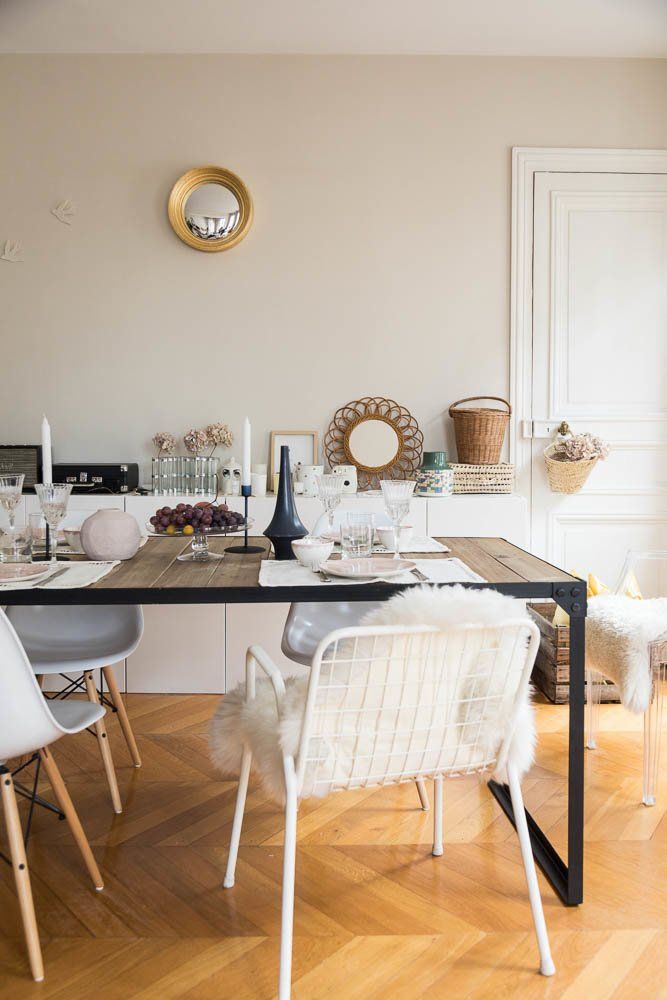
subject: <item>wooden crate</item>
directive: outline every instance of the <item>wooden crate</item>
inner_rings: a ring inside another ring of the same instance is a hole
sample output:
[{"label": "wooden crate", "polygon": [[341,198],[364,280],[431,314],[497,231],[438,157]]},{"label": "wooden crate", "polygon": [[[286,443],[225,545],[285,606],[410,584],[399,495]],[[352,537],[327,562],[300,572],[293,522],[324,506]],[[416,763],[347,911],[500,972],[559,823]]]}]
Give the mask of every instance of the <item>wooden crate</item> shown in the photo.
[{"label": "wooden crate", "polygon": [[[533,684],[554,704],[566,704],[569,700],[569,687],[570,673],[569,662],[570,630],[569,625],[553,625],[553,619],[555,614],[556,606],[554,602],[533,602],[528,605],[528,610],[540,630],[540,645],[532,675]],[[620,701],[617,686],[610,681],[604,680],[601,693],[601,702],[607,703]]]}]

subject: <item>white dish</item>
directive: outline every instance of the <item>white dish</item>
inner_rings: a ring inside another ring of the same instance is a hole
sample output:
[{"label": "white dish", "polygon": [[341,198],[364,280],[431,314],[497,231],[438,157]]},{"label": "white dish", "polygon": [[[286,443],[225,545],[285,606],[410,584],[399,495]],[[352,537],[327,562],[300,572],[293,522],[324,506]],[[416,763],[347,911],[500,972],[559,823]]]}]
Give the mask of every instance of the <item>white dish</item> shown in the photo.
[{"label": "white dish", "polygon": [[[394,552],[394,530],[392,526],[377,526],[375,532],[380,543],[389,551]],[[412,539],[414,530],[412,525],[408,524],[402,524],[399,528],[399,551],[410,551],[410,543]]]},{"label": "white dish", "polygon": [[403,559],[396,560],[392,559],[370,557],[365,558],[338,560],[329,560],[324,563],[321,568],[328,575],[346,578],[365,579],[379,578],[386,579],[416,568],[416,563],[412,561]]},{"label": "white dish", "polygon": [[11,563],[2,563],[0,566],[0,584],[32,582],[46,576],[51,572],[52,568],[51,564]]},{"label": "white dish", "polygon": [[320,537],[306,536],[303,538],[292,541],[292,549],[299,563],[305,567],[315,571],[319,570],[322,564],[328,559],[332,552],[334,547],[334,542]]}]

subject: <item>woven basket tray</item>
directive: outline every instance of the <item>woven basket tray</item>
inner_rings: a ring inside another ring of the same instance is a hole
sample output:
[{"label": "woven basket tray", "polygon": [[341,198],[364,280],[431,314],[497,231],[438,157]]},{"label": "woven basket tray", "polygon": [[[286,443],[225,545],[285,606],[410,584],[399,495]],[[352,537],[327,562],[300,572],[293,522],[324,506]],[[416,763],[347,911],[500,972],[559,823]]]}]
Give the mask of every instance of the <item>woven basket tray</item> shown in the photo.
[{"label": "woven basket tray", "polygon": [[514,480],[515,468],[513,464],[503,463],[492,465],[478,465],[455,463],[450,463],[454,473],[454,493],[472,493],[485,494],[512,493],[514,488]]}]

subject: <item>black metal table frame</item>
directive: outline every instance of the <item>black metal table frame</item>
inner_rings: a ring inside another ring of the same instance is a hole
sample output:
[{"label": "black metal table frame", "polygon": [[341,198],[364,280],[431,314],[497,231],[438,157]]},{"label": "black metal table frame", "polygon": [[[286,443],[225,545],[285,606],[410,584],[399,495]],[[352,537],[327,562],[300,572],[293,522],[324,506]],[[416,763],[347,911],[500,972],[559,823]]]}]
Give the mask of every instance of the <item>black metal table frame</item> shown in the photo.
[{"label": "black metal table frame", "polygon": [[[520,599],[552,599],[570,615],[570,677],[569,702],[567,863],[563,860],[557,850],[532,816],[526,812],[535,860],[559,897],[568,907],[583,903],[584,750],[585,658],[586,583],[580,580],[560,581],[542,581],[466,583],[462,585],[475,589],[492,589]],[[362,584],[351,587],[332,583],[314,587],[281,587],[263,588],[256,586],[155,587],[60,589],[29,589],[3,592],[0,597],[3,604],[24,605],[196,604],[232,604],[357,601],[383,601],[411,585],[382,583]],[[509,788],[491,780],[488,787],[514,826]]]}]

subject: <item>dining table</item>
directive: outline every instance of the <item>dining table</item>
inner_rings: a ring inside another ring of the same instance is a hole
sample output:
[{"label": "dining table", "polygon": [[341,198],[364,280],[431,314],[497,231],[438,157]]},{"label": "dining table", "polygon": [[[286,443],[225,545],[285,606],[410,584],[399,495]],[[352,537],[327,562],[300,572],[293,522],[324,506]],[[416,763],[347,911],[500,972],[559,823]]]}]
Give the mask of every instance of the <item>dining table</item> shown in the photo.
[{"label": "dining table", "polygon": [[[182,536],[149,538],[133,558],[118,564],[104,577],[86,587],[42,586],[2,588],[0,605],[221,604],[254,604],[296,602],[383,601],[412,585],[452,585],[397,582],[389,580],[350,583],[320,580],[308,585],[260,586],[260,563],[272,557],[270,541],[262,536],[252,540],[262,550],[256,553],[224,553],[236,541],[232,536],[209,538],[210,551],[225,558],[203,562],[178,560],[178,556],[187,553],[191,540]],[[564,905],[573,906],[583,902],[585,631],[587,583],[504,539],[496,537],[438,537],[445,551],[418,554],[402,553],[405,558],[431,559],[456,558],[481,579],[460,584],[469,588],[489,588],[524,601],[551,599],[570,617],[570,670],[567,769],[567,861],[562,856],[532,815],[526,813],[534,858]],[[487,786],[511,822],[515,823],[508,786],[491,779]]]}]

